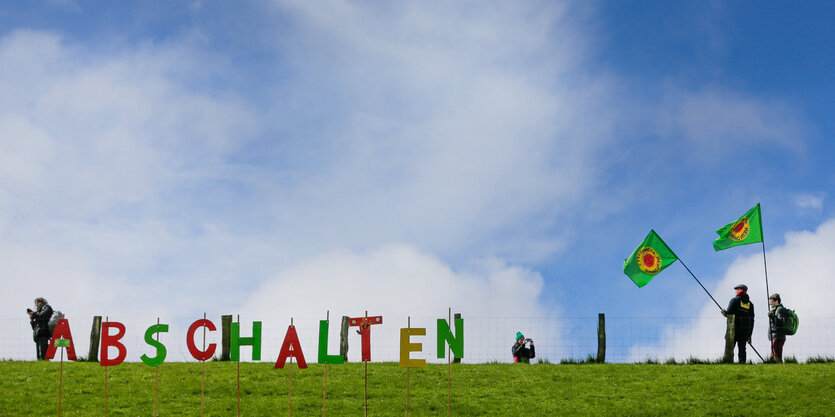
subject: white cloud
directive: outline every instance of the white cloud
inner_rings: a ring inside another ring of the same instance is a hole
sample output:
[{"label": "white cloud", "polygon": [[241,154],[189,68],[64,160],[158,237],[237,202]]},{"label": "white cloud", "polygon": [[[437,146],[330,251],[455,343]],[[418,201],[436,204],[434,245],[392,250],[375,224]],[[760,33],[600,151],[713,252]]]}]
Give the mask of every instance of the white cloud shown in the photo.
[{"label": "white cloud", "polygon": [[[326,310],[330,310],[332,335],[329,340],[332,351],[337,351],[340,316],[361,317],[366,310],[370,316],[383,315],[383,325],[372,329],[372,347],[376,360],[397,360],[399,345],[398,330],[406,325],[408,315],[412,317],[412,327],[427,327],[423,358],[432,358],[435,354],[435,318],[447,318],[449,307],[455,313],[462,313],[465,321],[465,358],[469,361],[510,360],[509,350],[515,331],[522,325],[533,335],[545,334],[547,326],[529,322],[525,318],[540,318],[555,312],[542,305],[539,299],[544,281],[538,272],[506,264],[502,260],[490,259],[474,262],[467,270],[457,271],[433,256],[406,245],[390,245],[364,253],[337,251],[301,262],[282,271],[261,285],[238,310],[248,320],[261,320],[271,333],[267,343],[276,353],[292,316],[304,344],[314,359],[318,338],[318,320],[325,320]],[[358,339],[351,341],[350,360],[359,360],[359,343]]]},{"label": "white cloud", "polygon": [[806,147],[804,139],[807,133],[799,114],[788,104],[777,100],[748,95],[731,90],[725,90],[707,87],[699,91],[689,92],[672,89],[662,103],[658,124],[666,135],[683,137],[698,153],[703,158],[716,159],[720,153],[729,153],[723,159],[741,159],[733,156],[733,152],[749,152],[752,146],[767,144],[799,152],[804,151]]},{"label": "white cloud", "polygon": [[[598,175],[608,168],[598,155],[613,146],[620,112],[611,103],[614,80],[587,68],[583,19],[569,13],[565,2],[473,8],[449,2],[375,6],[336,1],[328,3],[277,2],[294,32],[272,37],[281,41],[275,56],[280,74],[263,85],[270,102],[249,105],[221,91],[234,67],[202,50],[216,40],[196,29],[201,45],[178,39],[100,51],[45,32],[19,31],[0,39],[0,227],[1,275],[12,281],[0,297],[1,317],[14,317],[36,296],[46,296],[69,315],[191,315],[209,306],[222,311],[251,297],[254,314],[271,305],[265,295],[295,294],[285,310],[268,315],[268,319],[288,314],[319,317],[327,306],[304,295],[323,290],[337,315],[355,309],[322,284],[350,293],[354,290],[328,274],[349,274],[387,290],[361,302],[389,314],[436,317],[450,305],[470,317],[491,313],[514,317],[547,314],[537,299],[543,285],[538,273],[514,264],[548,259],[568,246],[554,224],[570,224],[570,214],[598,204]],[[684,101],[670,123],[696,141],[739,128],[785,145],[786,129],[768,116],[780,116],[778,107],[708,94]],[[402,280],[425,280],[406,301],[390,295],[404,290],[383,277],[387,272]],[[716,107],[737,109],[711,132],[701,131],[698,121],[725,114]],[[506,358],[507,344],[498,341],[484,357]],[[506,319],[497,334],[513,333],[515,323]],[[461,260],[490,258],[474,265]]]},{"label": "white cloud", "polygon": [[[222,246],[236,244],[235,237],[218,237],[211,229],[211,221],[190,216],[196,210],[182,194],[203,192],[207,182],[223,175],[222,156],[240,146],[238,135],[248,133],[251,113],[235,99],[218,99],[185,87],[178,77],[201,59],[185,45],[169,44],[123,51],[107,57],[66,44],[59,36],[43,32],[19,31],[0,39],[0,149],[0,249],[4,259],[0,271],[7,283],[0,310],[2,317],[14,317],[37,296],[46,296],[73,316],[110,310],[125,313],[163,304],[158,288],[189,288],[206,262],[197,260],[212,252],[213,266],[224,272]],[[175,267],[166,267],[175,254],[186,261]],[[202,237],[195,242],[193,229]],[[183,281],[169,282],[175,277]]]},{"label": "white cloud", "polygon": [[540,315],[545,311],[535,303],[543,287],[542,277],[538,273],[522,268],[509,266],[496,259],[475,263],[472,272],[458,273],[435,257],[404,245],[393,245],[379,248],[364,254],[341,251],[333,252],[299,264],[282,271],[262,285],[242,307],[243,311],[282,316],[296,315],[314,317],[321,315],[325,309],[355,314],[362,309],[395,315],[433,315],[452,307],[471,316],[511,315],[518,311],[520,305],[528,304],[534,306],[525,314]]},{"label": "white cloud", "polygon": [[[359,134],[343,136],[332,144],[339,154],[342,140],[348,141],[347,153],[322,165],[301,166],[300,183],[289,185],[269,178],[270,167],[235,167],[226,158],[242,148],[254,115],[235,99],[193,90],[184,80],[207,59],[184,44],[168,43],[99,54],[48,33],[21,31],[0,39],[0,89],[6,92],[0,99],[0,148],[5,162],[0,180],[2,276],[10,277],[2,298],[1,317],[18,317],[35,296],[44,296],[75,321],[78,334],[93,313],[141,321],[145,315],[182,317],[213,305],[222,313],[244,297],[261,278],[282,270],[317,275],[322,266],[288,266],[292,254],[314,254],[340,247],[380,248],[367,255],[324,255],[313,263],[343,259],[355,278],[377,283],[388,293],[374,298],[388,314],[433,315],[451,305],[468,315],[509,314],[522,304],[526,315],[542,315],[537,299],[543,279],[531,270],[509,266],[497,258],[477,263],[469,273],[455,273],[439,259],[410,247],[379,246],[389,241],[413,241],[436,247],[473,245],[460,240],[505,229],[522,213],[539,209],[538,192],[546,193],[549,204],[577,192],[565,182],[558,185],[540,150],[551,147],[546,136],[515,138],[514,128],[529,123],[551,123],[541,106],[550,99],[511,73],[486,79],[499,91],[526,90],[495,108],[496,97],[482,97],[478,87],[466,89],[476,97],[459,103],[453,99],[426,122],[396,124],[392,154]],[[267,206],[254,209],[257,217],[274,208],[276,224],[260,224],[254,232],[238,206],[230,208],[239,219],[222,217],[226,199],[213,199],[215,193],[231,192],[216,180],[266,187],[279,199],[241,196]],[[413,309],[390,295],[403,288],[387,284],[374,268],[421,281]],[[560,240],[550,238],[525,246],[545,257]],[[322,305],[290,312],[321,316]],[[463,113],[465,124],[445,112],[475,106]],[[3,331],[27,332],[23,318]],[[581,171],[584,164],[567,155],[562,158]],[[289,275],[283,271],[271,285],[282,286]],[[505,342],[496,351],[497,359],[507,359]],[[502,117],[509,121],[483,126],[492,119]],[[383,175],[389,160],[395,176]],[[395,257],[393,265],[385,265],[388,254]],[[29,355],[4,350],[2,355]],[[371,118],[385,121],[387,114]]]},{"label": "white cloud", "polygon": [[[835,219],[824,222],[816,231],[793,232],[786,235],[786,243],[767,251],[769,291],[779,293],[785,306],[797,312],[800,324],[796,335],[788,336],[783,356],[796,356],[800,361],[815,356],[835,356],[835,332],[829,322],[835,313],[835,306],[829,301],[835,290],[835,282],[830,273],[835,269],[835,259],[831,255],[835,249]],[[725,319],[720,315],[717,306],[711,302],[705,305],[698,318],[687,324],[668,327],[658,347],[643,345],[633,347],[630,361],[641,361],[647,356],[665,359],[671,356],[682,360],[694,355],[703,359],[715,359],[721,357],[724,344]],[[721,282],[712,292],[724,308],[733,294],[733,287],[740,283],[746,283],[757,314],[752,340],[756,349],[766,358],[770,351],[767,335],[767,300],[762,253],[756,253],[751,255],[740,257],[730,266]],[[748,358],[755,360],[756,356],[749,348]]]},{"label": "white cloud", "polygon": [[824,194],[815,194],[805,193],[803,194],[799,194],[794,196],[794,202],[797,207],[804,209],[820,210],[823,208],[824,198]]},{"label": "white cloud", "polygon": [[[566,14],[565,5],[548,3],[529,7],[492,5],[474,13],[463,5],[440,2],[381,7],[334,1],[325,7],[307,2],[278,2],[302,24],[293,45],[284,46],[290,59],[300,67],[296,89],[285,90],[281,107],[306,103],[324,113],[307,131],[311,136],[325,138],[316,159],[279,210],[298,220],[299,227],[335,238],[335,246],[374,247],[378,242],[407,241],[438,252],[472,254],[469,242],[486,241],[501,233],[504,241],[490,244],[498,254],[515,259],[547,258],[563,246],[560,238],[546,235],[545,229],[592,189],[600,166],[590,161],[606,142],[613,122],[604,116],[608,92],[606,76],[585,76],[580,29]],[[317,108],[326,96],[330,109]],[[531,225],[531,216],[549,220]],[[505,242],[532,241],[530,245],[514,245]]]},{"label": "white cloud", "polygon": [[77,14],[79,14],[83,11],[80,5],[74,1],[70,0],[49,0],[46,2],[53,7],[65,11]]}]

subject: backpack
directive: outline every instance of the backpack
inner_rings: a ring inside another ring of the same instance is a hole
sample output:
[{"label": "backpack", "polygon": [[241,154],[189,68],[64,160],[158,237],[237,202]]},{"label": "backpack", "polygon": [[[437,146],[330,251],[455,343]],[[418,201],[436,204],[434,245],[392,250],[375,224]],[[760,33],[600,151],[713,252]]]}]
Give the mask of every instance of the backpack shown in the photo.
[{"label": "backpack", "polygon": [[60,311],[56,310],[54,310],[48,322],[49,329],[50,333],[53,333],[59,319],[61,319],[65,318],[64,314]]},{"label": "backpack", "polygon": [[794,310],[783,307],[787,311],[787,316],[785,321],[783,325],[783,330],[786,335],[795,335],[799,323],[798,318]]}]

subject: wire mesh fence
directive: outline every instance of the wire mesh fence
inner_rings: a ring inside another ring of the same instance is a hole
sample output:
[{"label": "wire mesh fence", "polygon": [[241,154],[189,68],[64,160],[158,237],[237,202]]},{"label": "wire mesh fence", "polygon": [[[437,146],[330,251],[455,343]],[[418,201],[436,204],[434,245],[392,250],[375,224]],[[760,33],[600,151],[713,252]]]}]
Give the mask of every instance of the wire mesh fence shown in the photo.
[{"label": "wire mesh fence", "polygon": [[[512,362],[511,349],[517,331],[534,340],[536,361],[555,363],[566,361],[581,361],[598,355],[598,317],[465,317],[462,335],[452,327],[454,333],[464,340],[463,363]],[[614,363],[699,359],[716,360],[723,356],[726,322],[725,318],[634,318],[605,316],[605,362]],[[410,317],[384,316],[382,324],[371,327],[372,362],[387,362],[400,360],[400,329],[408,326],[426,329],[426,336],[413,336],[410,343],[421,343],[421,350],[410,354],[411,359],[424,359],[431,363],[445,363],[448,357],[446,343],[438,353],[437,320],[444,317]],[[797,335],[787,337],[783,357],[795,357],[801,361],[814,357],[835,357],[835,325],[832,318],[809,318],[803,317]],[[24,319],[0,319],[0,360],[34,360],[35,348],[29,323]],[[241,317],[241,337],[252,336],[254,320],[262,322],[260,362],[275,362],[291,321],[291,317]],[[195,362],[188,350],[186,340],[189,326],[203,316],[190,318],[162,317],[159,322],[169,325],[169,332],[159,334],[159,340],[166,346],[168,362]],[[127,349],[127,361],[139,361],[141,355],[156,356],[155,349],[144,341],[145,330],[157,323],[157,317],[109,317],[125,325],[126,333],[120,341]],[[293,323],[298,333],[301,351],[308,362],[316,362],[318,355],[320,318],[294,317]],[[77,356],[88,357],[93,316],[83,317],[68,317]],[[753,347],[766,359],[770,352],[766,317],[757,318],[752,339]],[[328,337],[328,354],[339,354],[341,317],[331,316]],[[216,344],[215,356],[220,357],[222,338],[220,315],[207,317],[217,326],[217,331],[206,331],[205,346]],[[361,340],[354,326],[349,331],[347,361],[360,362]],[[204,345],[203,332],[201,327],[193,336],[194,344],[202,350]],[[252,361],[251,346],[241,346],[242,361]],[[754,360],[759,358],[749,349],[748,358]],[[109,357],[116,356],[116,348],[110,347]]]}]

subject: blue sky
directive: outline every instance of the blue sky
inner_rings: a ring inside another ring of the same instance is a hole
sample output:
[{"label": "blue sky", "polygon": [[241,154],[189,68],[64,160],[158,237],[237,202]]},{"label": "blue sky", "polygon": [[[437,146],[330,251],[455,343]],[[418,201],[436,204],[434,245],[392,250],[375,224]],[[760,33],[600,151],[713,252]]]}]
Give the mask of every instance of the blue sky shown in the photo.
[{"label": "blue sky", "polygon": [[450,305],[473,316],[594,317],[599,311],[615,317],[695,317],[715,313],[715,306],[681,266],[675,265],[640,290],[622,272],[622,262],[653,227],[723,305],[731,295],[733,284],[748,281],[756,301],[765,299],[759,245],[713,252],[714,231],[761,202],[772,288],[789,295],[819,317],[832,317],[833,311],[801,287],[834,290],[823,272],[793,277],[791,235],[814,247],[798,251],[821,272],[832,263],[820,249],[832,242],[833,140],[833,5],[829,2],[782,3],[678,1],[526,2],[522,5],[436,2],[393,3],[328,1],[216,2],[56,2],[4,2],[0,8],[0,250],[0,271],[11,289],[3,296],[3,317],[16,317],[21,301],[43,295],[64,309],[89,315],[104,310],[136,315],[152,311],[179,317],[196,315],[210,308],[276,315],[373,308],[395,315],[434,314]]}]

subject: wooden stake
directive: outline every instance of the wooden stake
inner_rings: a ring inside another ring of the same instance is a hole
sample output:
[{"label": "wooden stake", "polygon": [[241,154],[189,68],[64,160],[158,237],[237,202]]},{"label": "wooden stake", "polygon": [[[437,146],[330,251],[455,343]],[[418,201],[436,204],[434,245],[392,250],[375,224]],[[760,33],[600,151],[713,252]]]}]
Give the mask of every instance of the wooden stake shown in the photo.
[{"label": "wooden stake", "polygon": [[[327,361],[326,359],[325,364],[323,380],[323,399],[322,416],[325,417],[326,413],[326,403],[327,381],[327,374],[328,366]],[[329,325],[329,310],[327,310],[326,315],[326,320]]]},{"label": "wooden stake", "polygon": [[[289,365],[290,372],[290,376],[288,394],[288,417],[291,416],[292,408],[292,392],[293,374],[293,370],[292,366],[293,362],[293,357],[295,357],[291,355],[289,359],[290,359],[290,367]],[[293,319],[291,316],[291,326],[293,326]]]},{"label": "wooden stake", "polygon": [[[448,412],[448,417],[450,414],[451,392],[451,353],[449,344],[446,345],[448,350],[447,354],[448,364],[448,408],[447,406]],[[452,326],[452,321],[451,306],[449,309],[449,322]]]},{"label": "wooden stake", "polygon": [[[367,377],[368,361],[364,362],[364,370],[365,368],[364,377],[364,416],[366,417],[368,416],[367,397]],[[366,309],[365,314],[365,316],[366,324],[368,319],[368,314]]]},{"label": "wooden stake", "polygon": [[[237,364],[237,416],[240,417],[241,415],[240,392],[240,364],[241,358],[239,353]],[[240,319],[240,315],[238,313],[237,319],[239,326],[239,332],[241,323]]]},{"label": "wooden stake", "polygon": [[[105,383],[104,404],[104,413],[105,417],[107,417],[107,407],[108,385],[108,370],[109,366],[105,366]],[[109,316],[105,316],[105,322],[109,322]]]},{"label": "wooden stake", "polygon": [[[205,381],[205,359],[201,361],[202,366],[201,393],[201,417],[204,415],[204,403]],[[206,349],[206,328],[207,327],[203,326],[203,343],[202,347],[204,352]],[[207,319],[206,318],[206,313],[204,312],[203,320]]]},{"label": "wooden stake", "polygon": [[64,349],[62,346],[61,351],[60,367],[59,380],[59,396],[58,413],[59,417],[61,416],[62,412],[62,407],[61,409],[62,401],[62,390],[63,368],[63,363]]},{"label": "wooden stake", "polygon": [[[157,410],[158,398],[158,371],[159,365],[154,367],[155,369],[155,376],[154,399],[154,417],[156,417],[158,409]],[[157,342],[159,342],[159,332],[156,333]],[[157,321],[157,325],[158,327],[160,323],[160,319],[158,317]]]},{"label": "wooden stake", "polygon": [[[407,367],[407,386],[406,411],[406,416],[408,417],[410,414],[410,369],[411,368]],[[407,328],[410,328],[410,316],[408,316],[407,319]]]}]

